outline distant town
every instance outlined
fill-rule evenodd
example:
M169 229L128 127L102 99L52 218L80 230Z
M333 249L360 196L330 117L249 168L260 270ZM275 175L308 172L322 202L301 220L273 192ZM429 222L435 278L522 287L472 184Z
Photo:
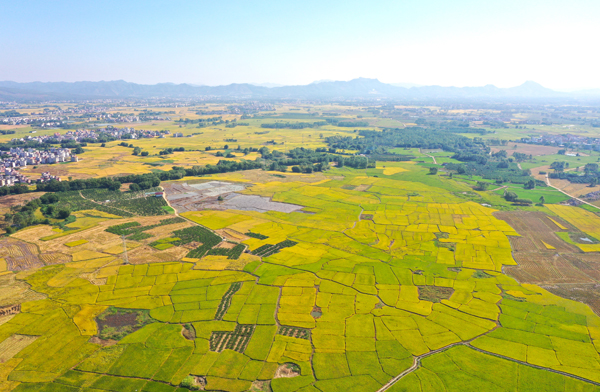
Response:
M569 148L578 148L588 150L593 150L600 151L600 138L587 137L574 135L570 134L556 135L547 134L542 136L521 138L521 142L525 143Z

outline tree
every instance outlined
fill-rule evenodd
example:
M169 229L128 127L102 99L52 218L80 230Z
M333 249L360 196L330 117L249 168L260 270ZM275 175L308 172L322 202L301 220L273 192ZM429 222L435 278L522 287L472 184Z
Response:
M432 175L436 175L438 172L438 168L436 167L430 167L429 170L429 174Z
M531 179L524 185L524 189L534 189L535 187L535 180Z
M592 177L592 178L590 182L590 187L594 187L598 185L598 178L596 177Z
M148 156L149 154L149 152L147 151L142 151L141 154L141 156Z
M65 208L59 210L58 211L57 215L58 219L64 219L68 218L71 214L71 212L69 209Z
M514 192L505 190L504 195L505 200L511 202L512 202L518 199L518 195Z
M141 189L140 185L136 184L138 183L133 183L129 185L129 187L130 191L135 192L140 191Z
M53 193L49 193L42 195L40 198L41 203L44 204L51 204L55 203L59 201L59 199L57 195Z
M549 167L555 170L555 172L563 172L566 167L568 167L568 163L563 161L554 161Z
M594 173L598 172L599 166L597 163L587 163L584 168L584 172L587 174Z
M292 172L296 173L300 173L301 171L300 167L298 166L293 166L292 168Z
M481 191L485 191L488 189L489 183L482 181L478 181L476 186L475 189Z
M52 205L48 205L43 211L44 215L52 217L54 215L55 211L55 207Z
M545 204L545 198L542 194L542 196L540 196L539 200L540 204L543 204L541 205Z

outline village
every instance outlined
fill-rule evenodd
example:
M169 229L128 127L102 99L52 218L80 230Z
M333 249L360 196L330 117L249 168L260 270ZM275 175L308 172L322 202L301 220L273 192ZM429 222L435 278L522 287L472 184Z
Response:
M11 186L17 184L28 184L33 183L31 179L18 172L18 169L28 165L49 164L64 162L79 162L78 156L72 154L70 149L66 148L52 148L48 150L42 151L32 148L23 148L15 147L3 153L3 158L1 162L0 182L0 186ZM60 177L51 175L47 172L44 172L37 182L47 182L52 180L56 180L60 181Z
M600 151L600 138L593 138L569 134L559 135L554 135L549 134L535 137L527 137L521 138L521 142L530 144L547 145L559 147L574 148L579 148L587 150L593 150Z

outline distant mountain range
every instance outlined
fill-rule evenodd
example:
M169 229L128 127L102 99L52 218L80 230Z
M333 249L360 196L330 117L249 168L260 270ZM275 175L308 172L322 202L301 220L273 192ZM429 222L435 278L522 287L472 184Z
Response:
M348 81L318 81L307 85L289 86L275 86L267 84L258 85L245 83L216 86L165 83L146 85L121 81L79 82L41 82L21 83L6 81L0 83L0 100L33 100L38 101L68 99L72 100L106 98L183 98L206 97L241 99L320 99L324 100L343 99L391 99L420 101L427 100L461 100L482 99L505 100L564 100L600 98L600 90L589 90L572 93L558 92L544 87L537 83L529 81L519 86L510 88L501 88L491 85L480 87L451 87L411 85L407 83L394 85L383 83L376 79L358 78Z

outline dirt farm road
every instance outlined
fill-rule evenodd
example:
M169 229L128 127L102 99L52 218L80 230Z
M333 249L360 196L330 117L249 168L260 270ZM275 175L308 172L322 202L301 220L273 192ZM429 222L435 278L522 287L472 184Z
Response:
M600 209L600 207L599 207L574 196L569 194L563 190L555 186L550 183L548 174L545 175L546 179L546 182L548 186L553 188L559 191L567 196L579 201L580 202L591 206L597 209Z

